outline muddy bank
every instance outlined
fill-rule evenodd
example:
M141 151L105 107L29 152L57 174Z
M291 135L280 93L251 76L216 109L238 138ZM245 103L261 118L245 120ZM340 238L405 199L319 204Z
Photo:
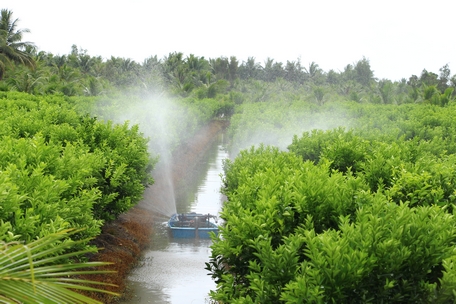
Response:
M125 290L126 277L132 268L141 257L141 253L148 245L153 237L153 221L158 219L165 219L171 211L172 192L170 188L189 177L192 171L211 143L223 129L228 126L229 121L217 120L204 127L191 139L182 144L173 155L170 162L171 166L158 166L152 174L155 181L153 185L147 188L142 201L128 212L122 215L116 220L103 226L101 235L92 242L101 250L90 259L94 261L105 261L115 263L105 269L115 270L116 274L93 276L89 278L117 285L109 290L122 294ZM88 294L92 297L104 303L114 303L115 299L111 296L103 294Z

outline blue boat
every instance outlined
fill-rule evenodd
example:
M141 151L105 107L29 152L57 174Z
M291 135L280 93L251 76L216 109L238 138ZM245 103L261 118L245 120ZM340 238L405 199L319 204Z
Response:
M213 221L216 220L216 216L209 214L203 214L193 212L187 213L173 214L168 222L168 227L171 232L172 237L177 238L193 238L210 239L210 232L218 233L218 225Z

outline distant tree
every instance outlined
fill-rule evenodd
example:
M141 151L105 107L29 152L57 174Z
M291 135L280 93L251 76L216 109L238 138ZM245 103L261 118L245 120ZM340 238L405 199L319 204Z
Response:
M309 67L308 69L304 67L303 70L304 68L305 73L307 73L310 78L314 78L317 74L317 73L321 72L321 68L320 70L319 65L312 61L309 65Z
M318 105L323 105L324 103L324 97L326 92L324 88L320 86L314 86L312 90L316 101Z
M204 83L208 82L207 75L210 71L210 66L208 61L204 57L200 57L190 54L184 61L187 77L186 81L187 83L191 82L193 86L199 86Z
M355 65L354 67L355 73L355 78L358 83L365 87L369 87L372 80L373 82L374 78L374 74L370 66L369 60L363 57L363 59L358 61Z
M244 61L239 68L239 72L241 79L249 79L251 78L258 79L260 75L262 68L260 63L256 62L255 57L248 57L247 61Z
M378 82L378 91L381 98L382 103L385 104L393 104L394 102L394 95L395 97L394 89L394 85L391 81L387 79L383 79Z
M104 76L112 83L117 87L129 87L136 86L140 83L139 76L139 71L141 66L133 60L127 58L115 57L111 56L110 60L106 60L105 69L103 69ZM177 75L171 73L169 76L172 77Z
M285 73L281 62L274 62L274 59L268 57L265 62L264 65L263 74L263 78L265 81L272 82L276 81L276 79L284 77Z
M424 68L420 77L420 83L425 85L428 86L437 86L439 82L437 73L429 72L425 69Z
M415 88L419 87L420 81L418 77L419 76L413 75L408 79L407 84L413 88Z
M5 9L1 9L0 26L0 80L2 80L7 66L12 63L19 63L31 68L35 68L35 62L30 51L27 51L27 48L34 48L34 44L30 42L22 42L23 34L30 31L27 29L17 29L17 24L19 19L12 20L12 11Z
M140 80L141 86L143 91L147 93L161 94L164 90L163 81L163 66L161 60L156 56L151 56L145 59L141 65L140 69ZM99 66L103 68L103 63Z
M87 82L83 87L84 94L90 96L95 96L100 95L104 93L102 89L102 85L100 79L92 76L90 76L87 81Z
M187 66L187 68L191 71L199 72L208 68L208 64L207 60L204 59L204 57L200 57L193 55L195 54L190 54L185 60L185 62Z
M161 60L158 59L157 55L153 56L151 56L147 58L144 60L142 65L144 69L151 70L156 69L161 64Z
M28 70L24 70L24 68L20 69L15 69L11 76L6 79L6 81L11 88L20 92L24 92L32 94L38 93L39 89L38 89L41 85L43 83L44 79L41 74L43 72L36 69L32 71Z
M327 83L332 84L330 85L335 85L339 83L339 78L341 76L332 69L327 73Z
M171 53L166 57L164 59L164 65L165 73L173 73L177 70L178 70L183 67L184 62L183 53L181 52L173 52L175 53Z
M440 73L438 82L437 87L441 92L444 92L449 86L451 78L451 72L447 63L446 65L445 65L439 69Z
M453 75L451 79L450 78L450 83L451 87L456 88L456 75Z
M96 57L93 57L88 54L87 50L81 49L78 50L76 46L74 45L73 44L71 53L68 57L69 62L70 62L72 67L79 69L82 74L89 75L93 75L94 67L97 63L98 62L102 62L102 58L100 56Z
M344 71L341 73L343 81L355 81L356 79L356 72L354 69L353 65L349 64L346 67L345 65Z
M398 92L401 93L406 93L408 92L407 83L407 79L405 78L403 78L399 81L398 86Z
M239 63L236 57L231 55L228 68L229 70L229 79L231 87L235 86L234 85L234 81L238 78L238 73Z
M310 80L313 84L318 85L322 85L326 81L324 73L317 63L313 62L311 62L308 68L303 67L304 72L306 75L306 80Z
M292 82L302 82L304 77L303 69L299 60L295 61L287 61L285 68L285 79Z
M56 68L60 68L62 67L66 64L68 63L68 57L65 55L63 55L61 56L58 55L53 57L52 65L58 67Z
M218 58L209 60L212 72L216 79L217 80L225 79L225 80L229 79L229 62L228 58L224 57L220 57Z

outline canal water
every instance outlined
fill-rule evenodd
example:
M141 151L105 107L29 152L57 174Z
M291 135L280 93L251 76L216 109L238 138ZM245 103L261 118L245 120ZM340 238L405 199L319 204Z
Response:
M193 303L197 304L210 303L208 295L209 291L215 288L215 284L205 268L205 263L209 261L211 240L203 239L175 239L170 236L166 227L166 222L158 222L155 228L155 234L150 248L145 251L141 262L130 274L127 282L128 288L127 299L120 303L157 303L188 304ZM224 198L220 191L221 185L222 161L228 157L223 132L207 151L205 155L189 178L175 187L176 207L178 213L190 212L219 214Z

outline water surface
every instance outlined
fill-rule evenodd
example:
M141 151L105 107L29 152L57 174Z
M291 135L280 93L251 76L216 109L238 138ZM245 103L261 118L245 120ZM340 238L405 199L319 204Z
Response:
M144 252L143 261L131 273L127 281L129 299L120 303L166 303L179 304L196 303L200 304L209 302L208 292L215 287L215 283L204 268L209 259L212 240L202 239L173 239L169 234L166 228L166 222L156 224L156 231L150 248ZM218 214L221 209L224 197L220 194L222 166L222 161L228 157L223 140L223 134L221 134L217 141L212 145L189 178L176 187L176 208L178 213L192 212Z

